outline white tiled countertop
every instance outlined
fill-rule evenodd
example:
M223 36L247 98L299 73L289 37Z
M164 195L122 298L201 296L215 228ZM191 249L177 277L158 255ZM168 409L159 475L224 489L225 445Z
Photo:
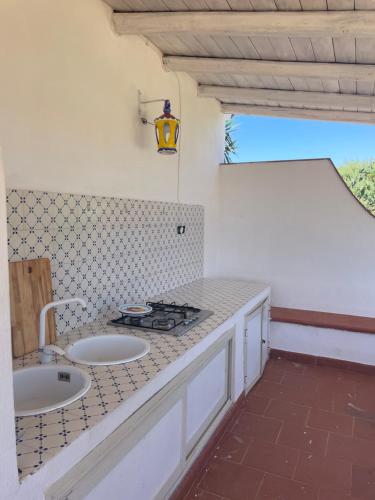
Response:
M239 280L211 279L201 279L171 291L153 299L185 303L214 312L212 316L180 337L152 332L128 329L107 325L107 321L100 320L85 325L59 337L56 343L62 347L79 338L100 334L127 333L146 339L150 344L151 348L149 353L141 359L125 364L108 366L79 366L91 375L92 385L88 393L80 400L62 409L38 416L16 418L16 427L18 438L17 448L19 472L21 479L35 472L62 451L67 452L75 440L83 440L85 435L102 421L108 419L118 411L112 425L102 426L103 435L100 439L96 436L98 442L106 437L128 416L136 410L144 401L139 397L137 401L135 395L141 396L143 388L145 401L177 374L172 370L168 371L168 377L164 376L167 372L167 368L196 347L215 330L250 301L260 294L268 293L268 285ZM38 364L38 354L36 352L14 360L14 369ZM121 408L134 397L133 409L129 408L127 415L120 415ZM64 358L59 357L54 361L59 364L74 364ZM186 365L178 367L178 373L191 362L186 355ZM147 386L154 388L146 394Z

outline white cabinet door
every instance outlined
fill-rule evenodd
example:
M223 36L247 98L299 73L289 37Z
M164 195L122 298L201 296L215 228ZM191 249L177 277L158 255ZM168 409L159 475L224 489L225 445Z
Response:
M245 318L245 390L248 391L260 377L262 372L262 335L263 313L263 304Z
M165 413L160 419L144 436L106 476L99 484L84 497L88 500L151 500L164 497L161 493L167 484L179 470L182 454L182 427L183 403L181 399Z
M228 379L229 381L229 356L228 354L229 344L227 344L210 359L206 363L188 383L186 389L187 393L186 400L186 433L187 451L189 452L196 444L228 400L229 396Z
M270 304L268 299L263 305L263 308L262 317L263 315L262 324L262 373L264 369L269 357L269 348L270 326Z
M48 490L46 500L165 500L176 485L178 480L191 464L197 454L208 439L231 403L231 359L233 330L229 330L215 345L197 359L125 421L78 464Z

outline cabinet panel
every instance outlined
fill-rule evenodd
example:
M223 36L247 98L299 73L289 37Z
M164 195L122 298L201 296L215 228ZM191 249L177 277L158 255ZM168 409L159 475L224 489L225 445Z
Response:
M156 394L87 455L84 459L53 485L46 494L46 500L102 500L107 498L110 491L111 500L164 500L176 485L183 472L190 466L196 455L205 444L219 421L230 406L232 339L234 330L228 330L220 340L210 348Z
M187 384L186 411L186 436L189 450L193 447L203 433L214 419L228 398L228 371L229 367L228 344L215 355L207 363Z
M182 419L183 405L180 399L127 454L93 490L85 498L89 500L102 500L108 497L110 491L110 500L132 500L136 499L149 500L154 499L156 493L160 491L173 475L180 465L182 453Z
M262 330L263 306L260 306L252 313L246 317L245 332L245 389L249 390L260 377L262 370Z

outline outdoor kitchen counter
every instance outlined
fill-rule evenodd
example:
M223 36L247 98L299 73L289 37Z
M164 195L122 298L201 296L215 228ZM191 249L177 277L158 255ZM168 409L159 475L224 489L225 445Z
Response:
M126 364L107 366L79 366L90 374L92 381L91 389L82 399L62 409L38 416L16 418L18 441L17 447L19 471L24 487L35 482L44 488L52 484L108 436L124 421L218 339L229 328L235 323L233 316L241 311L246 312L269 294L269 287L263 284L237 280L213 279L201 279L166 293L153 299L185 303L213 311L213 315L180 337L152 332L117 328L107 324L108 319L94 321L59 337L56 344L63 347L76 339L98 334L129 333L147 340L151 347L150 352L141 359ZM39 364L36 352L15 360L14 369ZM62 356L54 360L59 364L72 364Z

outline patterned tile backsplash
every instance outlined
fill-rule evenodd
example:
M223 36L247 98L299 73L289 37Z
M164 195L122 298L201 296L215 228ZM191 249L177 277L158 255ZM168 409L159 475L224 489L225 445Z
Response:
M9 190L7 194L8 249L10 261L48 257L51 261L54 299L76 296L84 297L88 305L86 312L76 305L65 306L57 310L56 319L59 334L98 318L104 318L115 309L118 304L129 301L139 301L200 278L203 274L204 228L204 211L203 206L72 194L18 190ZM182 236L177 234L177 224L186 224L186 233Z

